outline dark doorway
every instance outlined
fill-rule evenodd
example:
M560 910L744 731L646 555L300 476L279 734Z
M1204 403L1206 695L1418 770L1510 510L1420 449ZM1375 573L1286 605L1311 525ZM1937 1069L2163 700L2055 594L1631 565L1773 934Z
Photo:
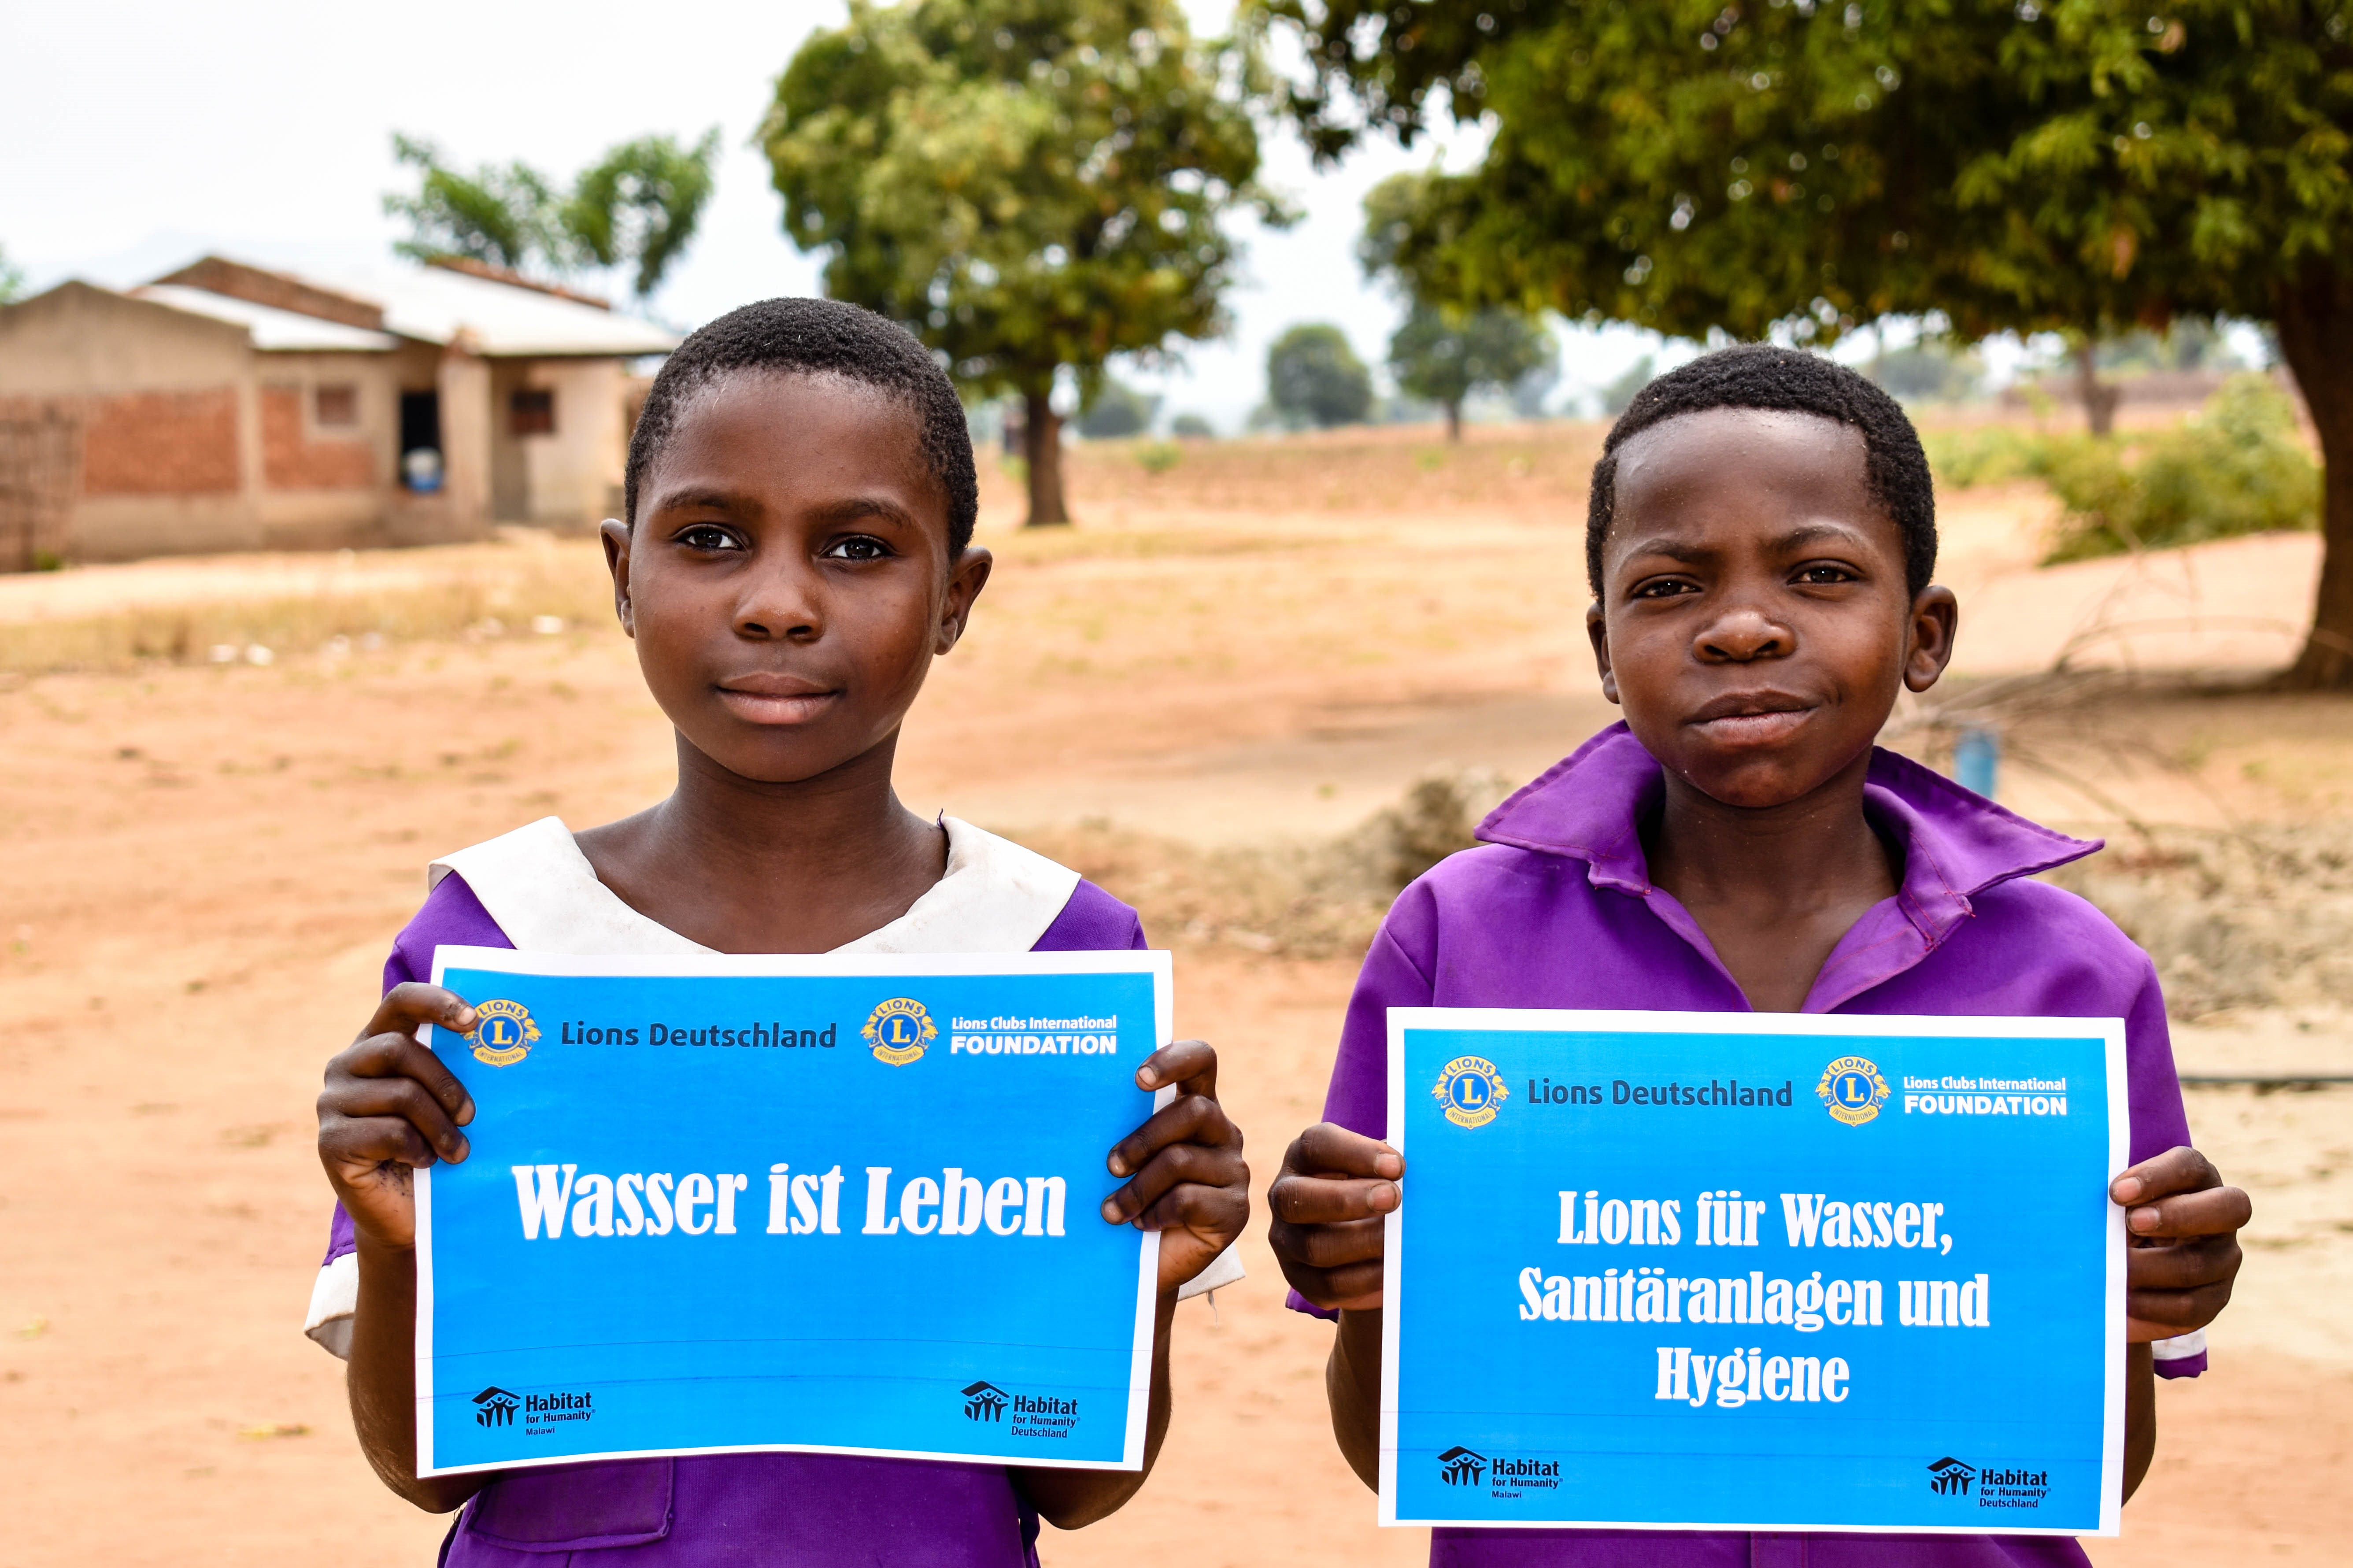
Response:
M438 391L402 392L399 407L399 450L404 461L405 474L406 454L422 449L436 454L435 472L438 476L441 440Z

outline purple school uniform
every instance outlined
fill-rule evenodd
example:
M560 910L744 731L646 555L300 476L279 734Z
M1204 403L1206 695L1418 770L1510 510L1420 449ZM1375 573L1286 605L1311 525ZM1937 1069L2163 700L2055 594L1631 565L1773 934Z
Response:
M617 1461L512 1471L493 1480L464 1508L444 1542L439 1561L447 1568L550 1568L551 1557L597 1552L594 1563L619 1568L840 1568L856 1563L927 1568L1037 1568L1038 1520L1002 1466L776 1453ZM445 943L509 948L514 945L459 873L446 874L396 940L385 972L385 986L430 978L435 948ZM1082 879L1031 951L1053 952L1141 949L1146 944L1136 911ZM333 1217L328 1263L355 1249L352 1223L339 1205Z
M1387 1136L1387 1010L1395 1005L1748 1011L1749 1004L1688 911L1649 879L1639 826L1658 809L1662 770L1622 723L1608 729L1504 803L1476 831L1483 846L1444 860L1402 893L1374 940L1348 1010L1324 1110L1327 1120L1375 1138ZM1905 872L1898 894L1866 912L1836 945L1802 1006L1805 1013L2116 1016L2126 1019L2131 1159L2137 1162L2189 1141L2152 962L2087 901L2029 877L2098 848L2028 822L1903 757L1879 751L1870 769L1865 808L1881 835L1902 848ZM2089 1560L2071 1538L1443 1529L1433 1531L1432 1568L2082 1568ZM2193 1371L2185 1359L2167 1368L2174 1376ZM1293 1292L1294 1309L1319 1313Z

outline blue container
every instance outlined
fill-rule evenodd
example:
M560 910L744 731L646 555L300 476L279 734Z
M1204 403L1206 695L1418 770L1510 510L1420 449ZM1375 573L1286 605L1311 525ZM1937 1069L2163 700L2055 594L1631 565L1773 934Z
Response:
M1989 799L1995 797L2000 749L1998 731L1988 727L1971 727L1963 729L1954 746L1954 777L1963 787Z

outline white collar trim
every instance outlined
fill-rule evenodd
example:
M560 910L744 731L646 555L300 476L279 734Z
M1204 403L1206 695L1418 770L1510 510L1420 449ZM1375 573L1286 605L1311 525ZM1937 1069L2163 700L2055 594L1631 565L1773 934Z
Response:
M712 952L634 910L600 881L564 821L553 816L433 861L427 872L431 885L457 872L518 950L588 954L678 954ZM1081 879L1077 873L1012 842L955 818L942 817L950 846L945 873L898 919L834 951L848 953L1012 952L1029 951L1063 910Z

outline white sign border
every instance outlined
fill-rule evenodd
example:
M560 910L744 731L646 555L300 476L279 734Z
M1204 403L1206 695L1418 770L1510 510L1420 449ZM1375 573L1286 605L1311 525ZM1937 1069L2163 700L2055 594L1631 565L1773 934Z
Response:
M1403 1038L1408 1028L1504 1032L1705 1033L1765 1037L1851 1037L1895 1035L1926 1037L2018 1038L2101 1037L2105 1048L2108 1168L2119 1174L2129 1163L2129 1110L2123 1018L1734 1013L1466 1007L1392 1007L1388 1010L1387 1083L1389 1145L1406 1156L1403 1109L1407 1102ZM2094 1531L2005 1523L1999 1531L1960 1526L1648 1521L1398 1518L1397 1509L1399 1313L1383 1310L1377 1522L1383 1526L1513 1530L1606 1530L1706 1532L2090 1536L2109 1537L2120 1534L2125 1428L2126 1225L2124 1208L2112 1203L2107 1210L2105 1366L2102 1487L2099 1526ZM1385 1296L1394 1296L1402 1275L1404 1226L1409 1205L1402 1202L1384 1217Z
M435 951L430 983L439 986L448 969L572 977L897 977L1141 973L1153 981L1155 1050L1173 1039L1173 960L1166 950L1100 950L1016 953L859 954L685 954L627 955L553 953L447 943ZM434 1465L432 1406L434 1273L431 1243L431 1174L430 1165L414 1171L417 1260L415 1343L415 1418L418 1478L506 1471L608 1461L750 1453L808 1453L1002 1465L1011 1468L1142 1471L1144 1463L1155 1331L1160 1232L1140 1231L1136 1304L1123 1455L1117 1463L821 1445L765 1444L621 1450L450 1467ZM1155 1110L1174 1101L1175 1084L1154 1092ZM418 1027L418 1041L431 1048L430 1025Z

